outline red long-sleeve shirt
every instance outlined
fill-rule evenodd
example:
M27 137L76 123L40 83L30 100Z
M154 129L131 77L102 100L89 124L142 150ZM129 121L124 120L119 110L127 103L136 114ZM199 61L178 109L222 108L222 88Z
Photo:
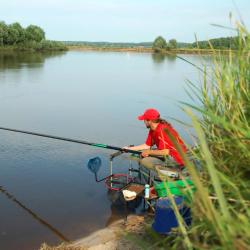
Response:
M159 123L156 129L157 130L150 130L148 134L148 136L145 143L149 146L152 147L150 146L156 145L157 149L161 150L166 149L170 150L169 151L169 155L173 157L176 162L180 165L183 165L183 161L180 155L174 145L174 144L168 136L164 130L165 129L167 129L173 136L179 144L183 150L184 154L187 150L186 147L184 143L180 138L176 130L173 129L171 125L163 123Z

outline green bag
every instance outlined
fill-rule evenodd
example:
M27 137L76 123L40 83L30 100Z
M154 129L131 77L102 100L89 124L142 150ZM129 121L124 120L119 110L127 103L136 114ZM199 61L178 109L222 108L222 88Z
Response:
M160 197L164 197L168 196L168 192L169 192L173 195L178 196L183 196L187 198L195 191L195 187L192 181L192 180L188 179L183 180L171 181L159 182L155 182L154 184L154 188L159 198Z

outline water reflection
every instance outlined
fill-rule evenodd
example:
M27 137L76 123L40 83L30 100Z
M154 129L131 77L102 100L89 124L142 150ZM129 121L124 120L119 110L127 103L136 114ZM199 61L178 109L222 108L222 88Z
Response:
M165 56L165 59L170 62L172 62L176 61L177 57L176 54L169 54Z
M114 222L122 218L126 219L127 215L132 213L133 214L140 214L144 212L144 200L142 196L128 202L126 202L123 196L122 192L112 191L113 190L108 190L107 192L107 196L110 202L110 209L111 213L110 216L106 222L106 226L108 226Z
M152 58L154 62L154 63L159 64L163 63L166 59L169 62L173 62L175 61L177 57L176 58L176 54L166 54L168 55L159 53L154 53L152 54Z
M11 69L19 69L24 67L31 68L37 68L42 67L46 59L54 57L62 56L67 52L34 52L36 53L28 52L23 52L5 51L1 51L0 54L0 70Z
M122 218L126 218L129 214L140 214L144 212L143 197L140 196L133 200L128 202L124 199L122 192L122 190L115 190L115 188L120 188L125 186L128 180L128 176L124 173L125 174L113 174L118 176L111 178L111 183L109 187L106 181L108 181L111 175L98 179L97 174L100 169L101 163L101 159L98 157L94 157L96 158L91 158L88 162L88 168L91 172L95 174L95 180L96 182L100 182L104 181L106 182L107 194L107 199L109 200L110 204L110 215L107 220L105 225L106 227L113 223L114 222ZM120 178L124 176L127 178L124 181L122 178ZM114 178L119 178L115 180L114 179Z
M62 240L66 242L70 242L71 241L67 238L65 236L49 223L43 219L35 213L30 209L26 207L23 203L16 199L14 195L10 194L3 186L0 186L0 192L5 195L8 199L12 201L25 211L30 215L37 221L42 225L44 226L52 232L58 237Z

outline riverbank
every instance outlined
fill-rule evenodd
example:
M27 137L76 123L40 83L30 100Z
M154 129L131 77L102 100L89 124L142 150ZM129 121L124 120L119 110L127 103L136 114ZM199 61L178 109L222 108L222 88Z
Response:
M64 243L58 246L49 246L45 243L41 246L39 250L136 250L142 249L139 245L137 245L135 241L129 240L127 236L130 234L134 234L138 239L144 235L145 235L146 222L151 218L147 217L134 215L129 215L126 222L122 219L115 222L109 226L103 229L97 231L84 238L75 241L69 244Z
M120 52L128 52L147 53L154 53L154 50L151 48L139 47L129 48L101 47L85 46L73 45L71 46L67 46L68 51L69 50L86 51L101 51ZM199 54L206 55L210 54L219 53L225 53L225 54L229 53L229 50L225 50L205 49L195 49L182 48L178 49L174 49L163 51L162 51L158 54Z
M151 48L138 47L132 48L123 48L107 47L103 47L81 46L76 45L68 46L64 46L60 44L47 43L42 45L26 46L0 46L0 52L9 51L19 51L17 52L28 51L42 52L51 51L65 51L69 50L82 51L93 51L114 52L124 52L147 53L155 53L153 49ZM204 49L190 49L184 48L182 49L174 49L158 52L158 54L166 55L185 54L205 55L218 54L228 54L230 50L226 50Z
M149 48L119 48L105 47L101 47L83 46L67 46L68 51L69 50L86 51L106 51L123 52L138 52L149 53L153 53L153 49Z
M38 52L57 51L65 51L69 49L63 44L64 43L54 41L44 40L45 41L38 42L32 41L14 45L10 45L0 46L0 52L9 51L21 52L24 51Z

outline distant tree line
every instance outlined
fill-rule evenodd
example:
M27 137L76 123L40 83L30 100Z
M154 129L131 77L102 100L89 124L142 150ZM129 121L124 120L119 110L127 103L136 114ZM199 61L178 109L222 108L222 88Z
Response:
M85 46L101 48L136 48L140 47L147 48L152 48L152 42L141 42L137 43L121 42L98 42L80 41L63 41L64 44L68 46Z
M213 39L206 41L199 41L192 43L177 42L177 39L171 39L167 42L162 36L159 36L152 42L127 43L126 42L122 43L106 42L100 42L78 41L62 41L67 46L83 46L97 48L141 48L152 48L156 52L162 52L171 50L176 49L212 49L210 48L219 49L237 49L239 44L239 37L233 37L219 38Z
M167 42L162 36L158 36L154 41L152 45L152 47L155 52L162 52L173 49L182 48L193 48L198 49L196 48L203 49L222 49L220 50L227 49L231 49L235 50L239 48L239 41L240 43L239 37L227 37L211 39L207 41L199 41L192 43L179 43L175 40L177 39L172 39Z
M239 47L239 37L224 37L226 38L221 38L211 39L207 41L200 41L192 43L191 46L192 48L209 49L213 48L216 49L238 49Z
M52 41L48 41L45 37L45 33L41 27L34 25L29 25L28 27L24 28L17 22L7 25L5 22L1 21L0 24L0 47L11 47L22 50L30 49L37 50L62 50L66 49L66 47L63 43Z

